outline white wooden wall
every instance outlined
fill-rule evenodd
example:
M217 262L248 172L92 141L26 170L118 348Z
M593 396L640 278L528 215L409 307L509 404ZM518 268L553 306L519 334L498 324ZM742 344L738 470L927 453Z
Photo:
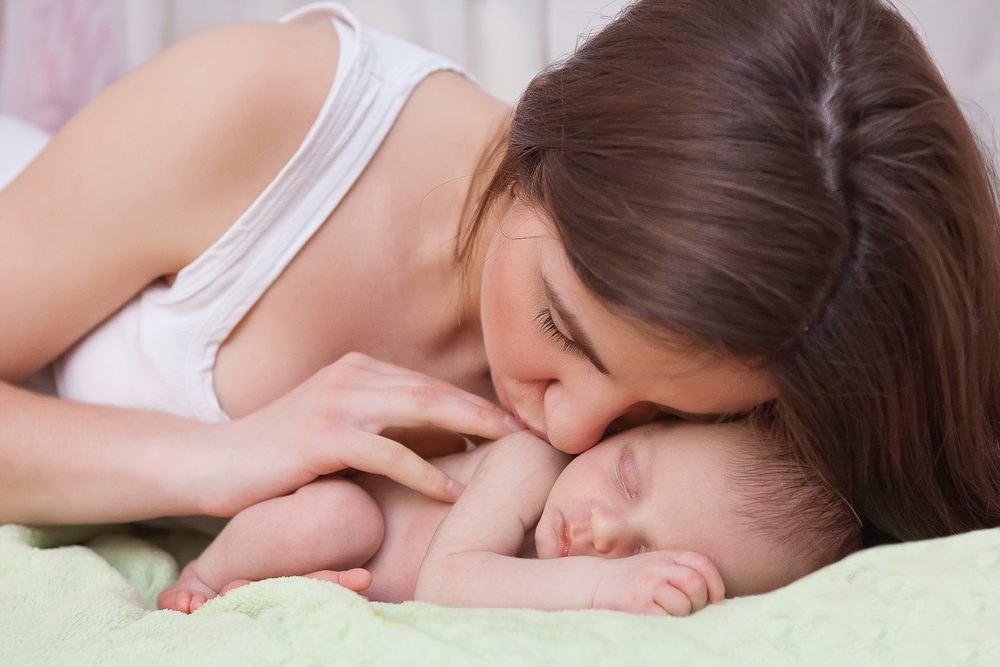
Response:
M466 67L494 94L513 103L529 79L546 64L573 49L579 34L595 29L625 6L627 0L340 0L362 22L445 55ZM164 46L208 27L235 20L271 20L309 2L302 0L162 0L155 2L127 3L131 25L144 36L135 43L131 57L134 62L141 61Z
M305 3L301 0L0 0L0 111L18 116L52 130L105 83L172 43L208 27L239 20L271 20ZM512 103L531 76L546 64L572 50L580 35L597 29L626 4L626 0L342 0L344 4L364 22L444 54L467 67L488 90ZM916 24L985 141L993 146L1000 112L1000 0L897 0L904 14Z
M579 34L596 29L628 3L624 0L346 0L342 2L365 23L442 53L468 67L488 89L504 99L514 101L527 81L544 65L572 50ZM990 119L1000 118L1000 0L898 0L899 7L924 36L935 58L979 125L988 129ZM130 3L136 26L143 26L150 38L145 41L147 49L160 47L206 27L238 19L272 19L306 3L299 0L164 0Z

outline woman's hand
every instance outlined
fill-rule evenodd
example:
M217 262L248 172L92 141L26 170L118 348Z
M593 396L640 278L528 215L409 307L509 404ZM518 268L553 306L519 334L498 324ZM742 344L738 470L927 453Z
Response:
M685 616L701 609L709 603L718 603L724 600L724 585L720 573L709 559L697 553L680 551L654 551L620 559L605 560L600 565L601 573L593 597L592 608L609 609L639 614Z
M215 433L221 441L212 446L217 455L203 470L197 489L203 514L229 516L254 503L291 492L320 476L351 468L390 477L401 484L435 499L451 502L459 496L463 487L401 444L378 434L390 427L432 427L494 439L524 428L506 411L484 399L440 380L355 353L349 353L271 404L243 418L217 426Z

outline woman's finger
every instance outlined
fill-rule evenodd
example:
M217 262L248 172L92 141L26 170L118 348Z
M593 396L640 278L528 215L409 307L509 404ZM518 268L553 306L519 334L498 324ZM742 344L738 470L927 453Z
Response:
M345 379L351 388L385 388L393 386L428 386L450 393L486 408L501 409L494 403L478 395L460 388L444 380L415 371L375 359L359 353L350 353L334 364L342 364L351 368L351 377Z
M379 432L389 427L416 427L431 426L463 434L495 439L524 429L523 425L503 409L491 404L486 407L470 401L452 391L426 386L395 386L376 390L355 392L341 401L341 405L347 407L346 413L368 420L368 431Z
M464 488L462 484L452 479L439 469L398 442L378 435L358 432L350 441L341 440L339 444L347 450L337 454L342 466L388 477L400 484L431 498L450 503L456 501Z

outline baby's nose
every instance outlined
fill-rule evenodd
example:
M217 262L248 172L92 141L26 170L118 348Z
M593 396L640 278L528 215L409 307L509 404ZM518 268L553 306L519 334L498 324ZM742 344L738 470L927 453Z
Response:
M621 534L622 530L621 521L615 517L612 513L605 509L595 506L591 511L591 524L592 538L595 550L600 554L612 555L616 548L621 542Z

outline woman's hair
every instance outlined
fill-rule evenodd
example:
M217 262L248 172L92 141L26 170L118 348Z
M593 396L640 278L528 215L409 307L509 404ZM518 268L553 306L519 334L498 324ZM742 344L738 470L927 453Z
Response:
M1000 524L1000 366L1000 280L997 201L987 165L957 104L913 29L881 0L645 0L635 3L565 60L535 77L518 104L495 172L461 247L468 253L485 213L512 190L552 220L578 277L609 309L656 336L769 373L777 388L777 399L756 411L756 417L847 497L870 524L900 539L922 538Z

